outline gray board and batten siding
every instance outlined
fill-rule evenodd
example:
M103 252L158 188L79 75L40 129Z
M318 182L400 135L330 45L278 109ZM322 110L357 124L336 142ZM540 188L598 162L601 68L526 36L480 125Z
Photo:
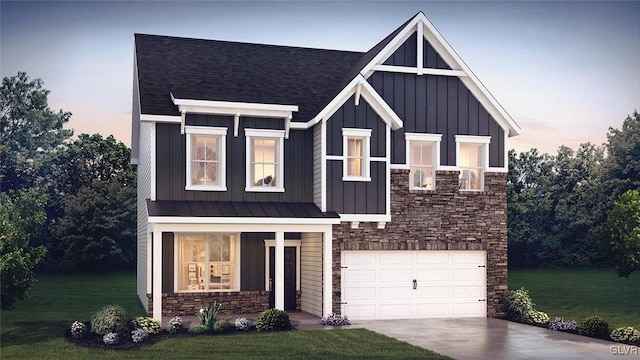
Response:
M504 167L504 131L457 76L421 75L400 73L376 72L367 80L403 121L403 128L392 132L392 164L406 164L405 133L421 133L442 134L440 165L455 166L456 156L455 135L491 136L489 148L489 167ZM403 66L415 66L416 52L416 35L414 34L388 58L384 65ZM451 69L426 40L423 42L423 66L427 68Z
M227 191L203 191L185 190L186 180L186 134L180 134L180 124L156 124L156 162L157 200L225 201L290 202L313 202L313 196L312 131L290 131L288 139L284 139L284 192L246 192L246 145L245 128L284 130L284 121L280 119L269 119L246 117L240 117L238 136L234 137L234 117L226 116L187 114L185 125L217 127L227 127L226 146L226 183Z
M343 160L328 160L326 169L327 173L327 208L342 214L386 214L386 162L371 161L369 170L371 181L342 181L343 173ZM361 99L359 106L355 106L355 99L353 95L327 120L326 125L327 141L327 155L343 156L343 141L342 128L371 129L370 150L370 157L386 157L386 125L364 99Z

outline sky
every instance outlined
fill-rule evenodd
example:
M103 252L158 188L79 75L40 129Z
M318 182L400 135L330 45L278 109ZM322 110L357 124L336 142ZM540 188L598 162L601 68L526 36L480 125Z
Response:
M49 91L49 106L55 110L62 109L73 114L67 127L79 133L112 135L127 145L131 143L131 114L133 71L133 33L140 33L343 50L367 51L417 12L422 11L487 88L523 130L522 135L510 139L509 146L520 152L532 148L554 155L562 144L577 150L580 143L604 144L609 127L619 128L627 115L640 108L640 1L495 1L436 2L414 1L324 1L232 2L210 1L183 2L165 1L48 1L42 2L1 0L0 5L0 73L4 79L25 70L31 78L41 78Z

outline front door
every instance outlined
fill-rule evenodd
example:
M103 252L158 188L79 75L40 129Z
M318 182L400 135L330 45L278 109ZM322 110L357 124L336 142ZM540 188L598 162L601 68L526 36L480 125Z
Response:
M284 272L285 310L296 310L296 247L284 247ZM270 293L269 297L270 305L269 303L270 308L275 308L275 247L269 247L269 277Z

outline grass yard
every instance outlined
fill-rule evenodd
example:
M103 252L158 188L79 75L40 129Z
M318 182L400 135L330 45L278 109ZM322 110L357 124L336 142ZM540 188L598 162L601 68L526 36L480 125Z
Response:
M95 311L108 304L121 304L132 317L145 314L135 294L135 273L116 273L103 275L69 275L39 276L39 282L32 290L30 298L17 304L13 311L1 311L0 346L0 359L116 359L120 358L161 359L197 358L252 359L449 359L449 358L364 329L352 329L240 334L212 336L198 336L169 339L152 345L129 351L91 349L77 346L66 341L62 336L74 320L87 321Z
M569 269L546 269L542 270L509 270L509 289L513 290L524 286L528 291L538 310L548 313L551 319L558 316L579 321L593 315L598 315L608 322L611 329L623 326L632 326L640 330L640 274L634 273L628 278L618 278L614 270Z

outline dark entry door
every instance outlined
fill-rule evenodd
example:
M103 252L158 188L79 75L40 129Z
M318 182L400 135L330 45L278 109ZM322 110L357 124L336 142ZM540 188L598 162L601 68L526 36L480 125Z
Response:
M296 247L284 247L284 276L285 306L285 310L296 310ZM270 299L269 297L270 304L270 308L275 308L275 247L269 247L269 259Z

